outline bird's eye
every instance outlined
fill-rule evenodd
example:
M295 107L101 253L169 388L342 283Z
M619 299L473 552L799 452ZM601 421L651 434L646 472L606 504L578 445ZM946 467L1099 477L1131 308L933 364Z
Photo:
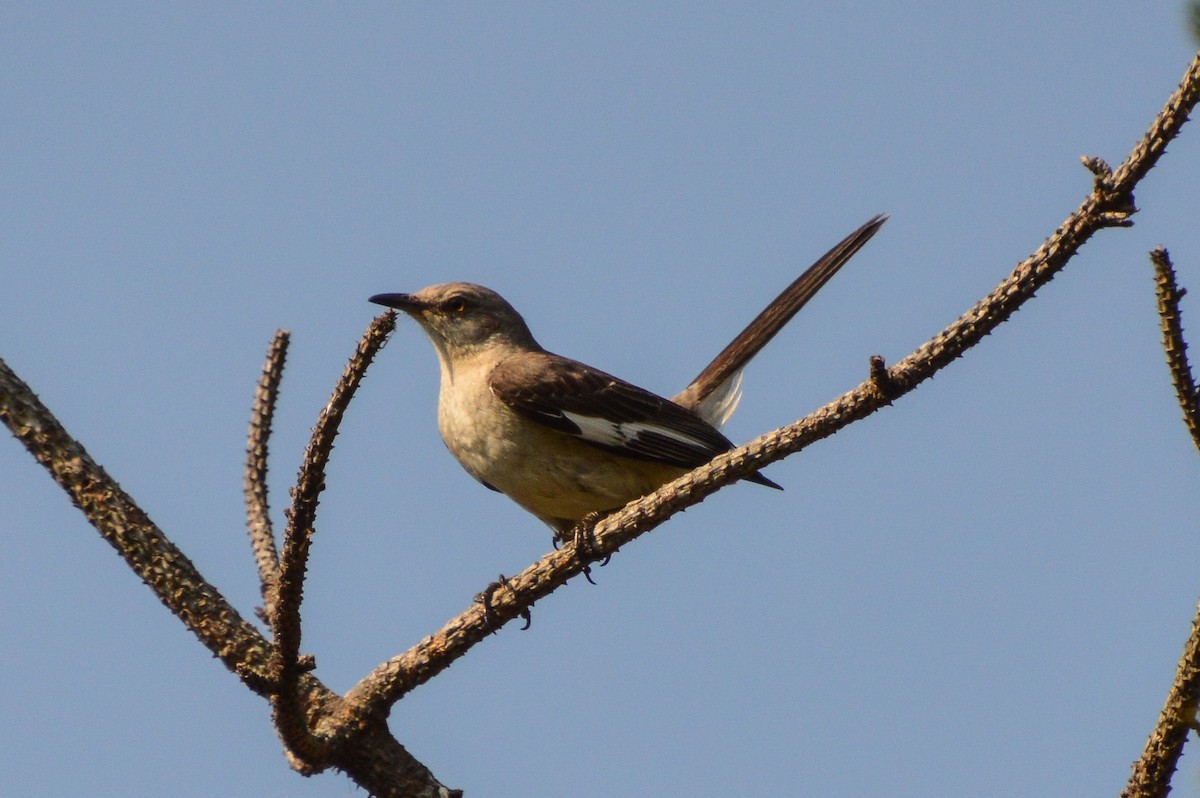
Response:
M465 297L459 296L455 296L448 299L445 304L446 309L450 312L456 314L462 314L468 309L468 303Z

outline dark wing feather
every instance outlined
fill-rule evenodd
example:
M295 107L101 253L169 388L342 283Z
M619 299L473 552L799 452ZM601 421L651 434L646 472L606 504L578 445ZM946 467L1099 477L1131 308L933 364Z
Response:
M494 395L515 411L531 420L570 435L597 448L624 456L691 469L734 447L731 441L693 412L671 401L582 363L545 352L525 352L515 354L503 360L489 375L489 385ZM750 481L777 487L773 482L756 474Z

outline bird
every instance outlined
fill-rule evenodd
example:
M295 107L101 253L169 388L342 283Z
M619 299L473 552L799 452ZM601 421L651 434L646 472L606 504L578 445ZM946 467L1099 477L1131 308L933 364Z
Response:
M370 296L369 301L404 313L416 321L433 344L441 367L437 425L444 444L467 472L486 487L502 493L549 526L560 541L586 519L615 510L735 447L719 430L736 409L741 397L742 370L748 362L885 223L886 213L873 217L822 256L761 312L685 389L669 399L583 363L548 351L538 343L521 315L498 292L469 282L441 283L413 293L383 293ZM759 472L743 479L780 490L782 488Z

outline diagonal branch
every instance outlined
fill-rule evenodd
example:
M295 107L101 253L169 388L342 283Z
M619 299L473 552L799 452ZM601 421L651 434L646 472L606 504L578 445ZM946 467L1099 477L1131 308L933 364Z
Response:
M279 559L269 513L267 478L268 469L269 435L291 334L284 330L277 330L269 348L259 381L256 388L249 427L244 472L244 492L247 515L247 527L260 579L260 588L264 604L261 613L264 621L270 618L274 604L274 595L278 577Z
M1148 740L1141 757L1134 765L1130 779L1120 798L1165 798L1170 791L1170 784L1189 732L1196 720L1197 707L1200 702L1200 607L1198 607L1191 632L1178 665L1175 679L1154 730Z
M202 643L255 692L265 695L271 646L202 576L189 560L68 432L23 381L0 359L0 418L82 511L90 524L113 546L135 572Z
M1178 287L1169 254L1165 248L1159 247L1152 252L1150 257L1156 271L1156 291L1163 338L1163 344L1177 397L1181 407L1186 425L1195 445L1200 449L1200 399L1187 357L1187 344L1184 338L1179 303L1187 291Z
M1137 145L1114 173L1100 159L1085 159L1085 164L1096 175L1092 192L1036 252L1020 264L991 293L945 329L888 370L873 361L870 379L800 421L763 435L635 501L599 521L593 529L594 543L585 557L570 547L547 555L511 579L486 591L487 602L478 602L406 652L378 666L345 696L350 714L375 715L449 666L488 634L521 615L536 601L583 571L587 563L609 555L680 510L697 503L723 487L803 449L887 405L917 387L992 332L1061 270L1092 235L1105 227L1127 226L1134 210L1133 189L1163 154L1167 143L1177 135L1200 96L1200 53L1196 54L1181 83Z

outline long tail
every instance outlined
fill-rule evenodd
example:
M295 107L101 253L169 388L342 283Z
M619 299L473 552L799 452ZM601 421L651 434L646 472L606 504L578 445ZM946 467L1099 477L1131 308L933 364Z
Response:
M715 426L720 427L734 411L740 398L741 370L847 262L863 247L888 219L888 214L880 214L868 221L827 252L794 281L773 301L681 392L674 397L673 401L696 412Z

